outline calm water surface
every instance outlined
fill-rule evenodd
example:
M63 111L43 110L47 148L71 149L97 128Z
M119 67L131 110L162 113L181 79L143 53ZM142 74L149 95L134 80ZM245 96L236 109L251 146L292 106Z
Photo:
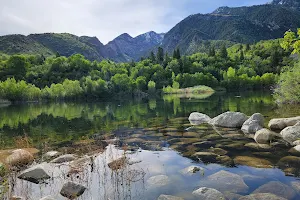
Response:
M208 125L192 126L187 119L191 112L198 111L214 117L226 111L238 111L250 115L259 111L266 117L266 125L270 119L276 117L290 117L300 115L300 107L290 106L278 107L269 93L261 93L215 94L206 98L202 96L194 96L186 98L181 98L177 96L166 96L156 99L110 101L93 103L63 103L41 104L13 105L0 107L0 149L5 149L27 147L34 147L40 150L37 156L37 162L44 162L43 154L51 150L57 150L64 153L74 153L79 156L92 155L93 159L83 159L77 163L50 167L54 177L43 184L36 184L16 178L18 173L13 173L9 179L10 188L3 198L13 195L21 196L27 199L37 200L45 196L50 195L57 199L64 199L59 193L63 184L68 181L74 181L87 187L87 191L78 199L109 199L113 200L122 199L145 199L154 200L161 194L174 195L188 200L198 199L191 194L196 189L205 186L218 189L229 197L235 195L235 200L241 195L250 194L260 186L271 181L278 181L285 184L291 188L291 181L298 181L300 165L283 166L279 162L281 158L290 155L289 148L282 143L266 148L256 147L252 138L235 129L214 128ZM231 187L224 187L224 183L217 181L211 181L211 175L224 170L238 175L245 184L242 188L240 183ZM118 170L113 170L108 167L108 163L125 155L128 161ZM193 155L197 152L211 152L217 148L225 150L217 157L197 157ZM149 177L163 175L168 177L167 183L161 183L152 184ZM203 169L195 174L184 173L183 169L192 165L200 167ZM300 199L299 194L294 194L292 199ZM247 157L251 159L246 162Z

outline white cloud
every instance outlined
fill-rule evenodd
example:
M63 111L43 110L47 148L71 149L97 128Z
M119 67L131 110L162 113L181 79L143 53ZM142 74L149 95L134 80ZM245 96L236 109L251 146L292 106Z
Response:
M205 0L110 0L0 0L0 35L11 34L23 34L51 32L66 32L80 35L97 36L102 42L106 43L121 34L126 32L133 36L152 30L158 32L166 32L182 19L193 12L197 11L194 6L203 5L199 8L199 12L204 12L214 4Z

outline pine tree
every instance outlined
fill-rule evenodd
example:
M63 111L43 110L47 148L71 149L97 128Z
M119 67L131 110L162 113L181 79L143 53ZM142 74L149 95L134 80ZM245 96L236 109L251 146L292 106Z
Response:
M210 57L214 57L216 53L215 51L215 47L213 47L209 49L209 55Z
M248 51L252 48L250 48L250 44L246 44L246 51Z
M220 56L225 59L228 57L228 53L225 45L222 45L220 52Z
M180 59L181 58L181 54L179 48L177 48L177 59Z
M243 50L241 50L240 53L240 61L243 61L245 59Z
M155 55L153 51L151 51L150 55L150 59L154 64L156 61Z
M158 47L157 58L158 63L162 63L164 60L164 51L162 47Z

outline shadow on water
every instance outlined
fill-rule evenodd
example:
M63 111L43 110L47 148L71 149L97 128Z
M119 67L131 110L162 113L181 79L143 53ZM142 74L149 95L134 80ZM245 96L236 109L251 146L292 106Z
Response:
M197 199L192 192L202 186L215 188L228 195L233 193L238 196L250 194L259 187L271 181L278 181L291 187L291 182L296 181L299 174L300 165L294 162L282 163L281 158L288 156L295 156L289 153L290 148L283 143L278 143L270 145L257 145L251 136L243 134L240 130L225 128L214 128L206 124L192 126L187 119L190 113L195 111L204 113L212 117L229 110L242 112L248 115L258 112L262 113L266 119L266 124L271 118L296 116L300 114L300 108L292 106L278 107L269 93L256 93L216 94L210 96L191 96L187 98L181 96L169 95L159 99L145 99L137 101L129 101L89 103L60 103L44 104L12 105L0 108L0 144L2 149L35 147L39 150L36 161L41 162L45 161L43 155L50 150L56 150L63 153L74 153L82 159L61 165L48 164L54 177L43 184L36 184L16 178L19 172L12 173L9 177L9 192L5 192L6 197L13 195L21 196L27 199L38 199L45 196L50 195L57 199L63 199L59 192L63 184L68 181L74 181L87 187L86 192L78 199L156 199L161 194L168 194L182 197L186 199ZM243 183L235 183L234 188L226 188L221 184L211 180L213 175L223 170L237 175ZM194 174L185 173L181 170L193 165L204 169ZM116 170L108 164L119 159ZM0 152L0 162L4 162L5 158ZM155 182L157 176L167 178ZM248 188L237 190L243 184ZM299 195L295 195L290 199L299 199Z

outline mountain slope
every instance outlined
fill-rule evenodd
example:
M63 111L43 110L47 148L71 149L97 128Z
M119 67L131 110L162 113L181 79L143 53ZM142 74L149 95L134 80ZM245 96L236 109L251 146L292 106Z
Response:
M65 56L70 56L77 53L84 55L87 59L92 60L101 60L103 57L96 48L97 45L101 45L100 41L98 42L94 40L99 40L94 38L93 39L92 41L91 38L85 37L80 38L80 37L71 34L65 33L46 33L44 34L32 34L27 37L38 42L54 52L58 52L60 55Z
M138 36L134 38L130 36L130 35L126 33L119 36L112 41L105 45L105 57L116 61L120 61L124 62L126 61L137 60L139 59L146 54L154 47L158 45L162 42L164 35L165 34L158 34L152 31L147 33Z
M300 0L272 0L274 1L270 3L274 5L279 5L291 8L296 10L300 10Z
M0 52L8 54L17 54L21 53L30 54L42 54L46 56L55 54L50 50L39 43L23 35L8 35L6 36L0 36Z
M290 29L295 29L300 27L300 12L289 8L285 6L269 4L267 5L263 5L247 7L239 7L235 8L223 7L219 8L211 14L201 14L191 15L179 23L166 34L162 45L167 51L171 52L175 48L179 47L185 54L188 48L190 53L193 53L190 45L197 46L197 41L200 42L204 40L226 40L239 43L251 43L263 40L279 38L283 36L284 32Z

